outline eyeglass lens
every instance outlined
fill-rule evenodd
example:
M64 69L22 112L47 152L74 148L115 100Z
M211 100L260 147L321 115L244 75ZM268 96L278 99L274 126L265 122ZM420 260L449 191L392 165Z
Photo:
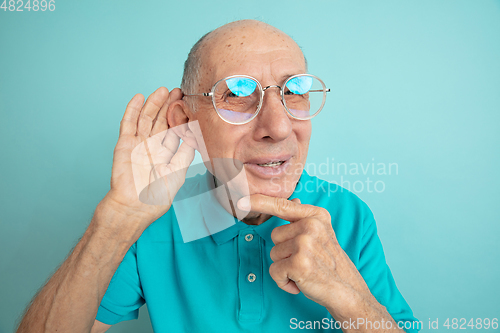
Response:
M257 82L251 78L245 77L232 77L221 81L215 86L213 96L214 104L220 116L231 123L244 123L253 117L258 110L258 107L261 102L262 92ZM311 76L304 76L293 77L285 82L284 93L284 102L286 107L293 116L300 119L307 119L316 114L321 108L324 102L326 96L324 85L317 79Z

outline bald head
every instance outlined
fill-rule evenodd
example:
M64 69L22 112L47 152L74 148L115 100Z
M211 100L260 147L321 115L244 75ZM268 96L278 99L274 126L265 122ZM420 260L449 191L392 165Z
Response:
M294 40L282 31L268 24L254 20L241 20L226 24L206 34L192 47L184 66L184 72L181 85L182 91L186 94L205 92L206 89L205 84L207 80L212 81L217 77L217 69L219 65L227 63L241 65L245 62L250 60L251 54L257 52L263 53L267 52L271 49L277 49L295 54L300 57L306 69L306 61L300 48ZM247 74L245 73L234 73L237 74Z

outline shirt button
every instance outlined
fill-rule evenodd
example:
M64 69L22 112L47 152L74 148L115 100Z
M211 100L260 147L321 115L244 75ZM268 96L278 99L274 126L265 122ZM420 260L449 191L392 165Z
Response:
M248 274L247 278L249 282L254 282L256 279L256 275L252 273Z
M245 234L245 239L248 243L249 242L253 240L253 234L248 234L246 236Z

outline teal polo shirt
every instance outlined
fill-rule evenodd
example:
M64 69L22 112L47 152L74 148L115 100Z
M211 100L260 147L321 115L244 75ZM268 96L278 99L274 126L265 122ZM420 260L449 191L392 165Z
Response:
M269 274L269 267L273 262L270 258L270 252L274 244L270 236L273 229L289 222L273 217L258 226L248 225L234 218L211 195L212 176L208 173L187 179L183 188L189 188L188 193L180 194L188 199L185 206L173 205L170 210L148 227L128 251L113 277L99 307L96 319L110 325L126 320L137 319L139 308L146 302L154 332L288 332L307 328L321 332L341 331L339 327L343 324L335 321L324 307L307 298L301 293L297 295L290 294L279 288ZM291 198L299 198L303 204L315 205L327 209L331 216L331 222L339 243L355 265L373 294L380 303L385 306L396 322L409 324L416 321L409 306L398 290L384 256L383 249L377 233L376 224L372 213L366 204L354 194L337 185L309 175L304 171ZM177 218L175 206L191 214L187 222ZM185 242L186 230L201 230L199 234L191 235L192 241ZM417 332L415 328L406 332Z

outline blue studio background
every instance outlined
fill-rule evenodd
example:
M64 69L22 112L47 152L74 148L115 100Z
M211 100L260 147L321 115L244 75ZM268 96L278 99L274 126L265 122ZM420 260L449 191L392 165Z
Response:
M29 301L67 255L83 233L98 202L109 189L112 155L125 105L136 92L148 95L161 85L171 89L180 85L183 63L191 46L206 32L231 21L246 18L258 19L273 25L295 38L308 59L310 73L320 76L332 90L322 113L313 122L313 133L308 162L318 168L307 168L322 178L349 186L373 209L388 262L398 286L427 332L428 321L438 318L441 332L446 318L500 318L500 257L498 239L500 232L500 176L498 172L500 127L500 1L496 0L278 1L56 1L56 11L20 12L0 11L0 277L0 332L10 332ZM137 321L120 323L109 332L148 332L152 329L144 306ZM377 182L377 190L367 188L367 180ZM345 163L347 170L337 168L335 163ZM376 171L386 165L386 173Z

